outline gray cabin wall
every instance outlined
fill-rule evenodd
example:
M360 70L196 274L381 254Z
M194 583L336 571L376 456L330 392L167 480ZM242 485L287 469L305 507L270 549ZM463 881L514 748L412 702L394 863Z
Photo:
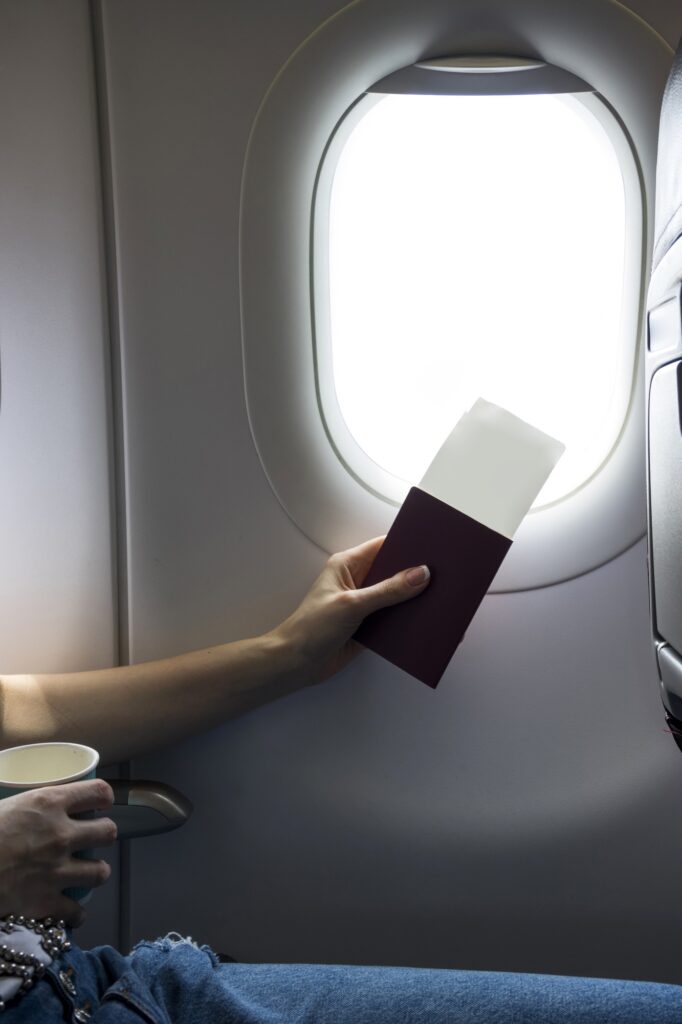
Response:
M195 816L182 831L132 843L123 899L131 920L122 943L175 929L243 960L404 963L682 980L678 953L682 911L668 894L682 853L682 760L664 729L649 643L645 549L642 540L620 558L583 577L545 590L488 597L435 694L368 653L337 678L134 763L133 774L174 783L196 803ZM136 661L248 636L272 627L295 606L327 557L290 522L267 483L251 438L244 400L238 281L238 233L241 171L249 130L267 86L288 56L339 4L256 0L247 5L205 0L102 0L98 63L106 88L120 337L127 523L125 636ZM101 647L84 644L71 667L115 660L117 631L111 548L111 391L102 367L91 383L100 448L89 480L98 495L106 598ZM84 86L69 96L55 123L89 125L83 160L94 161L92 45L85 2L1 2L28 30L55 11L71 42L54 60L63 72L81 52ZM80 316L89 296L103 309L99 211L90 206L88 267L96 269L71 294ZM94 898L87 941L113 941L117 916L111 890ZM682 14L673 2L646 5L646 15L674 43L682 28ZM83 329L84 348L104 365L106 330ZM57 561L46 565L44 577L65 595L75 590ZM40 79L29 33L20 43L23 72ZM29 551L40 526L29 523L10 536ZM55 195L50 174L34 186L49 210ZM17 109L34 119L26 91L14 84ZM27 641L12 663L29 669L32 648ZM50 522L69 524L69 510L52 509ZM60 666L53 647L44 667Z
M131 890L132 938L179 928L242 960L299 960L404 963L682 979L674 950L682 916L666 895L682 850L682 830L671 811L682 797L682 766L662 722L648 637L645 548L642 541L620 559L578 580L537 592L489 597L435 695L368 653L335 680L135 764L135 773L161 777L184 789L197 805L194 819L181 833L133 845ZM295 605L326 559L288 520L267 485L249 433L243 394L238 285L239 185L245 146L260 98L283 61L331 9L320 5L196 5L115 2L104 6L121 268L122 336L127 369L132 653L137 660L231 639L269 629Z

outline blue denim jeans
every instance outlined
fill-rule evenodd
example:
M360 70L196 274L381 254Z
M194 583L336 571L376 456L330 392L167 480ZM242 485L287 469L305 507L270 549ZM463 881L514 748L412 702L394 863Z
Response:
M219 964L211 950L171 935L155 942L142 942L126 957L107 946L84 952L76 947L61 957L31 991L9 1007L8 1024L194 1024L442 1024L680 1024L682 1020L682 987L649 983L533 975L414 968L259 964Z

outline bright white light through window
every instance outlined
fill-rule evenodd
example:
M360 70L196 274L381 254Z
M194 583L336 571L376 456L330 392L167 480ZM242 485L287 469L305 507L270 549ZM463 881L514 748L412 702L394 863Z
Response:
M501 405L563 441L568 448L536 504L557 500L579 486L597 469L615 443L627 409L634 343L625 353L621 333L625 230L625 196L619 160L602 124L575 98L559 96L387 96L371 107L353 129L341 153L332 183L329 229L329 271L332 367L339 410L357 444L383 469L410 483L417 482L454 423L479 395Z

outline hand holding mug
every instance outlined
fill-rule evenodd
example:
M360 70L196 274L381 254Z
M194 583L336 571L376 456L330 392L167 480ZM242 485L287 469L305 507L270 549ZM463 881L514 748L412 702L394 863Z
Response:
M53 785L40 779L21 776L30 753L33 766L38 758L42 759L41 772L48 756L76 757L77 745L44 744L0 752L0 797L0 916L11 913L34 917L52 916L74 926L82 922L84 915L81 905L72 898L106 882L111 870L106 861L74 856L91 848L112 844L116 838L116 825L111 819L91 817L95 812L109 810L114 799L111 788L104 780L91 778Z

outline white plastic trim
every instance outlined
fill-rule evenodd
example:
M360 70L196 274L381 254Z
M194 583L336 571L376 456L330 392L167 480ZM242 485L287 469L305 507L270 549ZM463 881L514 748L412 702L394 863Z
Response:
M313 200L321 157L343 116L374 82L397 69L444 53L519 52L519 36L527 55L561 67L590 82L607 106L616 111L623 128L611 136L621 149L628 193L633 194L633 174L646 201L643 213L635 202L627 214L632 220L631 244L640 247L639 258L629 254L626 287L638 296L628 314L632 336L639 338L633 368L635 383L623 430L608 460L590 480L572 495L527 517L493 586L494 591L520 590L548 585L589 571L627 549L645 532L644 431L641 362L645 282L640 268L648 266L658 111L673 51L655 31L621 5L604 0L583 0L567 5L560 0L517 0L514 26L509 27L509 7L503 0L493 0L483 15L472 0L428 0L421 6L390 0L357 0L324 23L292 56L272 84L256 117L248 147L243 176L240 242L243 347L247 407L254 440L267 478L284 509L306 535L330 553L389 530L396 508L381 496L380 483L369 490L361 471L344 463L322 417L317 386L313 334L316 314L312 289ZM627 136L632 142L629 161L625 154ZM636 242L638 216L642 229Z
M473 55L465 57L455 57L436 59L420 62L416 66L429 70L436 70L449 73L505 73L542 68L546 66L544 62L520 57L498 57L487 55L478 56Z

